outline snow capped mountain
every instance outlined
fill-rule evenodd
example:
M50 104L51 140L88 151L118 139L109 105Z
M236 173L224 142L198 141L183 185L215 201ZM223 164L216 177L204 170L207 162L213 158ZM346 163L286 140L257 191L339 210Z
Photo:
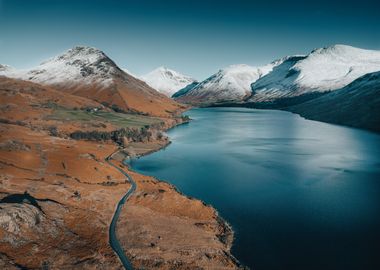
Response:
M196 80L188 76L179 73L173 70L169 69L165 67L160 67L156 69L145 75L142 75L140 78L153 88L166 95L170 97L179 90L196 81Z
M290 57L275 68L267 75L261 78L252 84L252 89L253 95L250 100L258 102L263 101L268 101L283 97L290 97L312 92L322 92L342 88L364 74L380 70L380 51L366 50L344 45L335 45L330 47L317 49L313 51L307 56L300 56Z
M64 91L111 105L115 105L124 110L133 110L150 114L164 116L170 111L176 111L178 104L157 92L154 88L178 101L198 105L207 105L226 102L257 102L278 100L285 97L296 97L305 94L322 92L339 89L349 84L356 79L368 73L380 71L380 51L366 50L344 45L337 45L329 47L317 49L306 55L288 56L261 67L254 67L242 64L229 66L219 71L200 83L189 77L164 67L159 68L141 77L145 82L133 75L127 70L120 69L106 54L95 48L83 46L78 46L46 61L31 70L18 70L6 65L0 65L0 75L31 81L51 86Z
M341 89L331 92L320 97L292 107L287 108L287 110L297 113L309 119L350 126L369 129L375 131L380 132L380 71L367 74L353 81L353 82Z
M236 101L241 101L252 93L250 87L251 83L262 77L273 69L273 67L283 62L280 59L278 62L274 62L262 67L254 67L243 64L237 65L232 65L219 71L205 80L192 87L181 90L173 96L180 102L197 104L209 104L221 102Z
M113 76L122 76L123 71L110 59L101 51L95 48L82 46L77 46L58 56L52 58L42 63L38 66L30 70L13 71L9 76L15 77L20 79L34 81L42 84L55 85L65 84L66 86L78 84L89 84L98 83L104 86L108 86L111 84Z
M35 82L42 84L51 86L59 90L66 91L73 94L95 100L121 110L147 113L147 114L159 116L166 116L178 110L179 104L159 93L144 82L130 75L121 69L103 52L95 48L83 46L77 46L59 55L52 58L29 70L11 70L7 68L0 69L0 75Z

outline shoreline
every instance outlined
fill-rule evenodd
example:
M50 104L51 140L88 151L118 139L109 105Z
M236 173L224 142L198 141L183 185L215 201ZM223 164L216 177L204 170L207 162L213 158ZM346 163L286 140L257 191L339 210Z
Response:
M226 246L227 250L225 253L236 265L238 269L250 269L245 266L241 264L239 260L231 253L231 249L233 245L235 232L232 227L219 213L217 209L210 204L205 203L203 200L193 197L187 195L178 189L175 185L170 183L167 181L158 178L154 176L150 176L159 182L165 183L167 185L180 195L190 200L195 201L200 201L204 206L209 207L214 211L216 216L215 218L217 222L222 229L222 233L217 236L220 242ZM123 165L127 166L128 170L133 172L137 174L144 175L144 174L134 170L131 166L128 161L135 159L139 159L150 154L163 150L169 146L172 142L168 135L168 139L166 143L162 145L158 144L156 148L145 151L131 157L125 147L117 151L125 156L124 157L121 162ZM164 130L167 132L170 130L182 125L189 124L193 120L191 119L187 121L179 123L176 123Z
M242 103L235 103L207 104L198 108L241 108L261 110L270 110L288 112L299 116L306 120L318 122L343 127L356 129L369 132L376 134L380 134L380 130L378 129L376 125L369 127L366 123L362 123L350 122L346 120L341 121L337 121L333 114L329 115L323 115L316 113L310 112L304 109L302 109L304 105L317 99L321 98L325 95L332 92L327 92L320 96L306 101L301 103L296 103L292 105L286 106L271 105L254 107L250 104Z

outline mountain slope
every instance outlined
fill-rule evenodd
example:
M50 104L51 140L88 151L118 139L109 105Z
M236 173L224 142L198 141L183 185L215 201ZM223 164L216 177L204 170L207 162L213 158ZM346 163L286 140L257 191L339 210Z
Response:
M195 79L172 70L165 67L160 67L147 74L139 77L144 81L150 86L155 89L169 97L171 97L174 93L183 88L195 82Z
M138 79L140 77L138 76L132 72L128 69L126 68L122 68L123 71L133 77Z
M42 63L38 66L30 70L14 71L4 71L0 73L6 76L27 80L43 84L52 86L57 89L65 91L75 95L86 97L119 109L119 110L136 112L158 116L168 116L181 109L180 105L159 93L140 80L128 74L118 67L108 56L98 49L89 47L77 46L58 56L52 58Z
M314 50L308 55L304 57L290 57L280 65L274 68L272 72L253 83L251 87L253 94L250 100L255 102L270 101L279 98L297 96L307 93L314 92L321 92L338 89L345 86L361 76L368 73L380 70L380 51L365 50L344 45L335 45L333 46Z
M220 70L216 73L193 87L188 88L185 90L181 90L174 95L175 99L181 102L193 104L198 104L205 105L222 102L237 101L241 101L251 93L250 87L251 83L268 73L276 63L273 63L260 68L253 67L243 64L230 66Z
M184 95L190 91L199 84L198 82L194 82L190 84L176 92L172 95L172 98L176 98L181 96Z
M380 132L380 72L373 72L365 75L357 79L345 87L304 103L287 108L286 110L297 113L304 117L309 119L332 123L367 129Z
M36 83L0 76L0 237L0 269L125 269L109 244L109 227L117 206L131 186L122 171L127 172L137 184L136 192L128 201L128 206L122 209L118 218L117 237L135 269L167 269L218 269L241 269L230 252L234 232L218 215L217 211L198 200L184 196L171 185L148 176L144 176L130 170L121 162L130 155L142 155L159 149L169 143L166 136L161 136L163 131L179 122L169 119L130 114L117 113L92 100L77 96ZM109 155L120 149L120 143L128 149ZM150 245L158 237L153 249ZM193 224L207 224L197 227Z

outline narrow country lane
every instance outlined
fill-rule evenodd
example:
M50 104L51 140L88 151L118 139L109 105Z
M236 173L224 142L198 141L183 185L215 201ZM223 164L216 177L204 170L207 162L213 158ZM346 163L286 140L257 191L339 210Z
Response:
M111 247L115 251L122 263L125 269L129 270L133 270L133 266L127 257L120 243L117 238L116 231L116 227L118 219L120 215L120 212L123 206L128 199L133 193L136 189L136 184L134 180L123 170L111 162L112 156L118 152L119 150L110 155L105 159L107 163L119 171L124 175L125 175L129 183L131 183L131 187L129 189L119 202L117 206L110 225L109 230L109 242Z

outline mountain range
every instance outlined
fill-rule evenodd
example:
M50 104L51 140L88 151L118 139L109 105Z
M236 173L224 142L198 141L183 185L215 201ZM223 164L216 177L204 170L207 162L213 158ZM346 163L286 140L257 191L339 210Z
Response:
M344 45L335 45L333 46L314 50L306 56L291 57L273 69L273 71L266 76L252 83L252 96L249 100L257 102L264 101L269 101L277 98L286 97L298 96L306 93L331 91L342 88L363 75L380 70L380 51L365 50Z
M380 52L360 49L342 45L313 50L309 55L288 56L261 67L233 65L220 70L205 80L200 82L167 68L161 68L141 77L122 69L101 50L85 46L77 46L30 69L18 70L7 65L0 65L0 128L1 134L0 149L1 177L0 212L2 243L0 247L0 269L121 269L120 262L110 245L110 225L127 193L132 195L120 216L116 234L125 253L137 268L159 268L176 269L180 266L185 269L246 269L229 253L234 236L231 228L218 215L217 211L201 202L178 193L174 186L129 170L122 160L156 151L169 144L164 131L189 119L180 114L189 107L176 101L199 106L233 106L256 107L287 110L309 119L371 130L380 133ZM133 190L131 181L136 181L137 189Z
M220 70L203 81L186 88L186 91L182 90L174 95L175 99L181 102L193 104L206 104L231 101L239 101L250 95L251 91L250 86L252 82L260 78L270 72L277 63L278 62L262 67L254 67L243 64L230 66Z
M376 72L380 71L380 51L362 49L344 45L335 45L328 47L316 49L305 55L286 56L261 67L255 67L243 64L227 66L200 82L190 77L165 67L160 67L142 76L133 75L126 69L122 69L103 52L95 48L83 46L77 46L30 69L18 70L6 65L0 65L0 75L38 83L74 95L91 99L117 111L167 117L184 110L186 106L181 103L199 106L231 105L265 108L287 109L313 119L325 119L324 121L368 128L365 123L356 125L349 121L351 109L359 106L362 113L370 114L376 106L380 104L376 96L379 90ZM364 99L371 96L366 109ZM337 108L346 116L337 115ZM345 105L338 105L334 109L332 103ZM370 129L375 130L373 122Z
M212 105L216 103L245 102L269 102L280 98L301 96L305 94L317 92L327 92L342 88L363 75L380 70L380 51L368 50L360 49L345 45L336 45L328 47L316 49L307 55L302 55L288 56L275 61L270 64L258 68L245 65L234 65L221 70L203 81L190 87L181 90L172 96L180 102L198 105Z

